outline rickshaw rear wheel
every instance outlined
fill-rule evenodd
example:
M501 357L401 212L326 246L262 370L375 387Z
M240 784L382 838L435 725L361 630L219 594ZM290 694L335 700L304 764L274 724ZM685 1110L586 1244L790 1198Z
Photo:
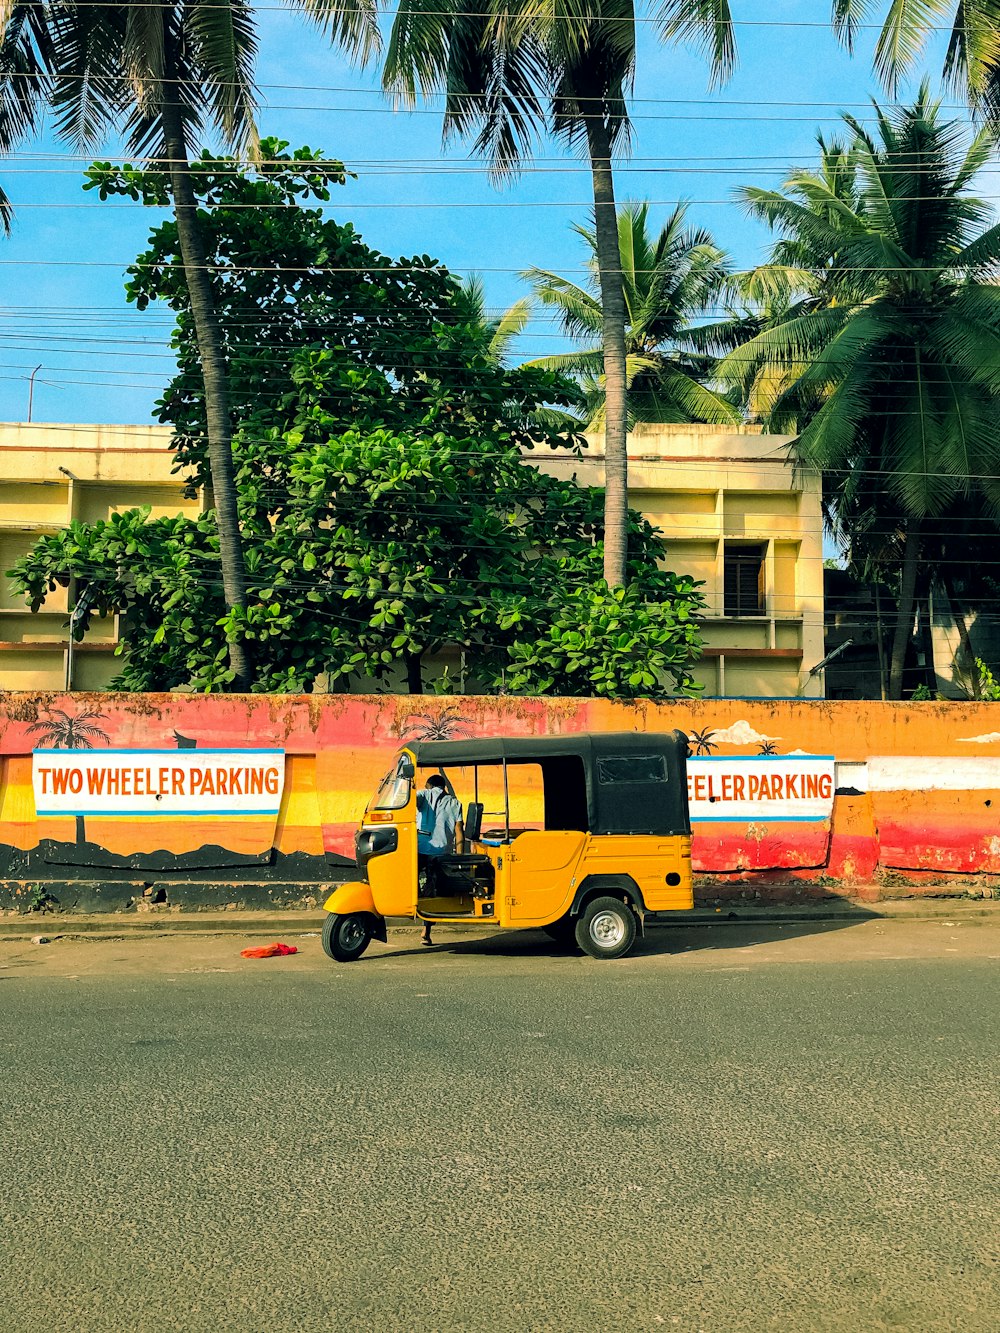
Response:
M341 915L334 913L328 914L322 930L322 942L325 953L334 960L340 962L350 962L360 957L368 946L373 935L373 923L369 913L360 912Z
M582 950L594 959L617 959L628 953L633 946L637 930L635 914L624 901L612 897L600 897L587 904L576 924L576 941Z

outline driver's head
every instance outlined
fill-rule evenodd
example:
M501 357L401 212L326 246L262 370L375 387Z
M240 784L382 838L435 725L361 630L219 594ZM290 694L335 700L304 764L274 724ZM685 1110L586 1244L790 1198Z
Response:
M447 785L444 778L441 775L433 774L426 779L425 788L430 789L438 789L443 791L447 790Z

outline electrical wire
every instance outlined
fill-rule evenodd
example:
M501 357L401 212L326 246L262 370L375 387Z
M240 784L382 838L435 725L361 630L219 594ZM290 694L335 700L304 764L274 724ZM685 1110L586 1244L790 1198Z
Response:
M815 174L815 168L803 162L790 161L790 153L766 155L661 155L649 158L625 157L614 165L615 174L751 175L760 172L771 174ZM361 159L344 164L348 174L357 177L355 185L368 181L413 176L489 176L492 168L469 159L455 160L429 159ZM3 176L67 176L81 181L86 175L79 167L95 160L89 153L75 158L46 152L33 155L23 153L0 155L0 160L15 164L3 167ZM541 157L528 159L519 170L519 176L590 175L590 164L582 159ZM188 163L194 170L208 170L213 177L253 177L256 183L268 183L267 173L257 174L257 169L268 164L226 158L207 163L194 159ZM894 156L894 166L918 177L935 175L933 168L925 166L922 159L908 160L904 154ZM172 160L161 157L128 159L127 165L151 172L165 170ZM288 207L323 210L335 207L342 197L336 193L330 199L310 198ZM307 164L287 163L277 159L270 163L297 177L307 175ZM754 120L742 115L730 118L691 116L696 121ZM199 207L238 208L239 204L220 201L209 205L199 201ZM366 108L329 108L344 113L371 115ZM76 161L78 166L44 167L35 163ZM331 191L352 188L348 182L330 182ZM172 205L138 203L139 208L169 209ZM738 167L703 166L707 163L738 162ZM764 117L764 122L786 124L787 120ZM326 163L317 160L317 169Z
M439 270L449 273L522 275L522 267L470 265L404 264L389 261L383 265L313 265L205 263L188 265L190 269L230 275L243 273L334 274L388 273L392 274L415 273L425 274ZM119 261L33 259L24 257L16 259L0 259L0 266L11 268L41 267L46 268L114 268L121 272L161 268L164 261L147 262L139 260ZM939 274L946 271L942 265L842 265L833 268L804 266L802 270L820 278L867 274ZM589 275L592 271L591 266L586 262L573 266L547 266L547 270L561 274L582 272ZM655 274L658 270L638 267L630 271L640 275Z
M501 610L503 595L513 598L525 611L546 612L554 605L548 598L527 596L519 586L510 590L500 589L501 598L495 598L496 589L490 588L490 595L462 595L427 592L401 593L389 590L363 590L332 610L316 602L308 603L309 615L317 619L371 626L371 616L389 608L385 604L399 604L403 609L392 612L400 620L384 628L389 632L406 624L402 617L407 607L435 605L468 611L476 608ZM868 630L892 617L873 612L865 616L855 609L846 614L828 606L823 617L811 617L800 609L787 612L776 609L749 615L728 614L705 607L693 618L707 627L719 621L751 628L763 625L772 620L779 624L810 623L818 627L824 622L839 630ZM222 577L209 574L179 576L174 572L144 574L144 582L162 585L168 597L175 595L178 587L199 588L208 595L222 592ZM322 590L342 599L347 591L358 592L353 586L324 581L306 585L275 580L262 583L263 600L273 600L280 594ZM1000 615L996 611L978 610L979 603L995 607L995 601L960 597L957 603L967 611L976 615L976 624L991 625L1000 623ZM72 576L88 585L121 583L117 575L110 575L100 566L89 572L86 567L74 566ZM17 611L13 614L60 616L68 614L64 608L46 610L44 605L39 612ZM743 645L755 648L766 656L768 645ZM366 601L373 605L368 615L360 604ZM591 585L581 582L577 590L585 590ZM646 608L653 608L661 604L647 601ZM724 645L709 644L704 646L725 649ZM287 611L292 614L297 608L288 605Z
M371 536L373 541L391 542L402 540L414 524L427 524L427 540L444 539L438 526L450 522L456 525L468 515L467 503L444 495L432 500L398 490L386 491L375 497L359 487L341 486L330 493L330 510L342 514L346 508L355 519L372 513L389 522L397 520L403 524L399 532ZM803 540L820 540L825 526L820 516L762 513L750 533L738 536L711 528L689 527L675 519L669 532L657 526L655 511L641 514L656 529L665 550L681 549L693 542L714 545L758 545L767 538L754 534L767 528L767 536L779 543L800 545ZM281 522L283 509L293 508L307 487L294 488L265 482L248 502L258 514L266 504L272 521ZM498 488L491 491L491 499L512 506L504 530L515 538L524 533L524 519L539 520L540 514L526 509L521 491ZM977 567L1000 565L1000 518L972 514L962 520L965 526L980 525L984 535L998 537L998 560L977 558ZM930 517L924 520L920 533L929 540L955 538L954 526L937 527ZM476 542L463 533L454 539L465 552L484 551L491 554L496 548L495 541ZM826 561L823 555L811 556L798 552L794 563L805 565ZM941 557L937 562L967 569L968 559ZM37 525L57 532L65 525L60 521ZM189 512L176 515L195 522L199 515ZM783 531L781 522L794 520L794 525ZM770 495L793 495L797 493L769 491ZM869 494L892 494L884 489L876 489ZM696 563L704 567L705 558L696 558ZM140 508L141 501L129 508Z
M715 26L729 28L831 30L831 20L763 19L731 18ZM430 17L453 18L492 18L489 10L433 9L426 8L412 9L401 4L396 14L419 18ZM130 0L126 8L138 10L157 10L171 14L177 7L176 0ZM926 33L954 33L975 34L977 30L974 26L956 23L921 25ZM578 23L581 15L575 13L526 16L526 23L550 24L554 21ZM665 26L664 18L657 16L633 15L620 21L626 26L641 25ZM884 31L884 23L855 20L849 25L852 33ZM323 6L323 17L344 14L357 17L357 6ZM255 12L271 12L288 13L288 6L263 3L254 5ZM74 9L104 8L104 0L74 0ZM227 13L231 12L231 5L221 0L217 4L201 3L198 10L205 12L217 9ZM25 9L37 8L44 13L48 8L50 0L19 0ZM230 84L220 81L204 80L208 86L243 86L235 81ZM191 80L175 79L162 82L190 83Z
M529 209L568 209L578 211L593 208L593 200L530 200L497 199L489 201L447 200L419 200L392 202L366 201L351 201L350 212L370 210L386 211L403 210L407 212L425 210L485 210L505 212ZM740 203L739 197L702 197L685 194L671 199L642 199L651 206L673 209L682 205L702 207L729 206ZM299 211L298 205L286 203L264 204L257 203L233 204L219 202L198 204L206 213L252 211L260 212ZM24 210L43 211L104 211L106 204L90 202L21 203L14 199L11 205L14 215ZM907 203L936 202L940 197L936 195L907 195ZM122 210L142 210L150 207L140 202L116 202L115 207ZM980 193L976 197L985 202L1000 201L1000 193Z
M632 450L628 458L629 465L649 471L663 471L675 474L679 467L703 472L712 469L722 473L741 468L759 471L760 467L780 462L790 470L795 468L818 475L850 477L904 475L920 478L967 481L984 480L1000 482L1000 473L971 473L924 469L907 469L902 473L894 473L891 469L854 467L842 469L821 469L796 461L793 456L778 457L777 450L790 450L792 437L788 436L785 443L775 445L775 456L759 458L680 457L670 458L643 455ZM584 450L580 456L571 451L560 452L540 443L536 449L522 451L521 458L526 462L541 460L546 463L577 467L603 463L603 452ZM33 422L29 423L0 423L0 449L38 448L14 442L5 443L5 432L63 432L78 435L94 431L96 425ZM99 429L126 436L133 434L147 437L151 431L163 432L163 451L169 450L170 427L135 423L119 424L101 424ZM690 429L697 431L709 429L717 435L748 439L767 439L767 434L755 428L718 426L691 423ZM448 448L449 459L483 460L483 451ZM245 436L246 443L265 444L271 442L269 437ZM207 443L207 435L192 434L184 439L192 443ZM95 445L83 446L83 452L100 452ZM343 423L342 433L346 434L353 430L349 423ZM669 428L684 431L687 426ZM782 493L771 488L767 493Z
M872 99L867 97L859 101L821 101L809 99L734 98L713 94L694 97L628 97L630 103L693 105L717 104L745 106L770 105L785 107L870 107ZM344 92L365 96L384 97L392 95L377 87L363 88L352 85L290 83L253 80L254 89L302 92ZM84 75L65 71L45 75L47 82L77 81ZM205 83L215 89L227 87L243 88L246 81L211 79ZM30 72L10 70L2 77L24 81L37 81L38 76ZM105 83L118 82L132 86L132 77L126 74L116 75L108 72L101 75ZM190 86L191 79L161 76L157 80L158 84ZM969 112L968 101L949 102L942 100L942 109ZM469 100L489 101L493 94L470 91L462 95ZM603 103L606 99L600 95L589 96L580 94L574 101ZM444 90L423 93L422 100L439 99L448 96ZM891 98L882 105L891 108L905 108L907 103Z

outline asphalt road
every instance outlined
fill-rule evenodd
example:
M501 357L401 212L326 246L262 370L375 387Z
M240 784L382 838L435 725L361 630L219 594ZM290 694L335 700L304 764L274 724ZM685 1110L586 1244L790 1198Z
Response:
M354 965L333 966L310 938L296 957L248 963L237 956L243 940L228 938L0 944L3 1188L0 1194L0 1329L41 1330L468 1330L996 1330L1000 1323L1000 1100L1000 924L946 921L656 932L631 959L609 964L560 953L536 933L418 948L415 934L395 936Z

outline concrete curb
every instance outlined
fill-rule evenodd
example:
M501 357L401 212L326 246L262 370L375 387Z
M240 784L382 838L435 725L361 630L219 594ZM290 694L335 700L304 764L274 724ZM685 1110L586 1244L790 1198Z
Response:
M0 940L26 938L41 934L51 937L123 938L181 934L300 936L318 934L322 927L323 912L298 911L279 913L236 911L220 913L205 912L80 915L35 913L0 917ZM647 919L647 928L664 929L760 924L859 923L873 919L923 921L956 919L1000 922L1000 901L966 898L898 899L874 903L846 899L796 907L739 905L666 914ZM494 934L498 927L487 925L441 925L435 931L450 934ZM389 919L390 930L415 933L420 927L410 918Z

